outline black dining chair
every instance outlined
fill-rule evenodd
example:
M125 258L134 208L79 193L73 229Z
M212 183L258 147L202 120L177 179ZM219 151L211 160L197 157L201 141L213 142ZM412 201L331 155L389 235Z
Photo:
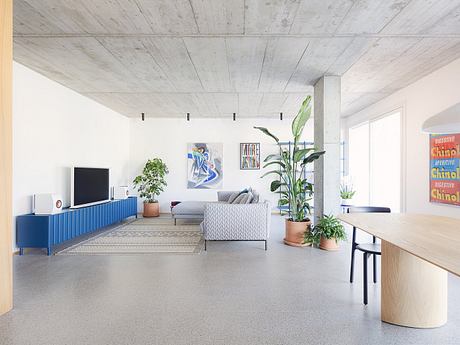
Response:
M351 257L350 279L350 283L353 283L354 273L354 266L355 250L363 251L363 302L366 306L368 303L368 281L367 277L368 273L368 260L371 255L373 256L373 282L376 283L377 281L377 255L381 255L381 249L380 244L376 243L376 237L372 235L372 243L356 243L356 227L353 227ZM365 206L361 207L350 207L347 209L347 213L390 213L391 209L387 207L378 207Z

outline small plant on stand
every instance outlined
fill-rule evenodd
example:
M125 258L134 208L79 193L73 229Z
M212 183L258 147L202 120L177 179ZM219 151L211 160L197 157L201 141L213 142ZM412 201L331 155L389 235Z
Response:
M304 239L304 243L310 243L314 245L318 245L322 249L331 251L339 249L338 242L346 240L346 233L344 227L338 219L332 215L324 215L314 227L309 231L305 232Z
M340 195L342 200L341 201L342 205L351 205L352 203L351 199L352 200L356 192L353 187L353 185L351 180L348 176L343 178L340 188Z

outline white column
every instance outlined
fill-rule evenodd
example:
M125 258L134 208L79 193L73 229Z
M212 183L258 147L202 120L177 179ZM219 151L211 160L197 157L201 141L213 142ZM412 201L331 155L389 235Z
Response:
M341 96L341 80L339 76L323 76L314 86L314 130L315 146L317 150L325 150L326 152L323 157L315 161L314 168L314 219L316 220L324 214L330 214L337 215L340 211L340 134Z

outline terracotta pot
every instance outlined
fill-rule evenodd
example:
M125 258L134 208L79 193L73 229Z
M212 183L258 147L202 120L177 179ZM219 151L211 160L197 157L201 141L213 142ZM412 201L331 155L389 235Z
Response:
M144 206L143 217L158 217L160 214L159 203L157 202L153 203L144 203Z
M301 247L310 245L309 243L305 244L302 243L304 238L304 234L307 230L311 224L310 220L302 222L294 222L286 219L285 226L285 236L284 243L288 245L293 246Z
M335 251L339 249L339 247L337 243L335 238L329 239L327 239L322 236L321 237L319 247L320 248L324 250L333 251Z

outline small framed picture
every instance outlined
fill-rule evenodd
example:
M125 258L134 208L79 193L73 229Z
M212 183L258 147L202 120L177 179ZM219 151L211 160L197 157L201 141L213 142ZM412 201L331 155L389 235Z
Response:
M260 143L240 143L240 170L260 170Z

